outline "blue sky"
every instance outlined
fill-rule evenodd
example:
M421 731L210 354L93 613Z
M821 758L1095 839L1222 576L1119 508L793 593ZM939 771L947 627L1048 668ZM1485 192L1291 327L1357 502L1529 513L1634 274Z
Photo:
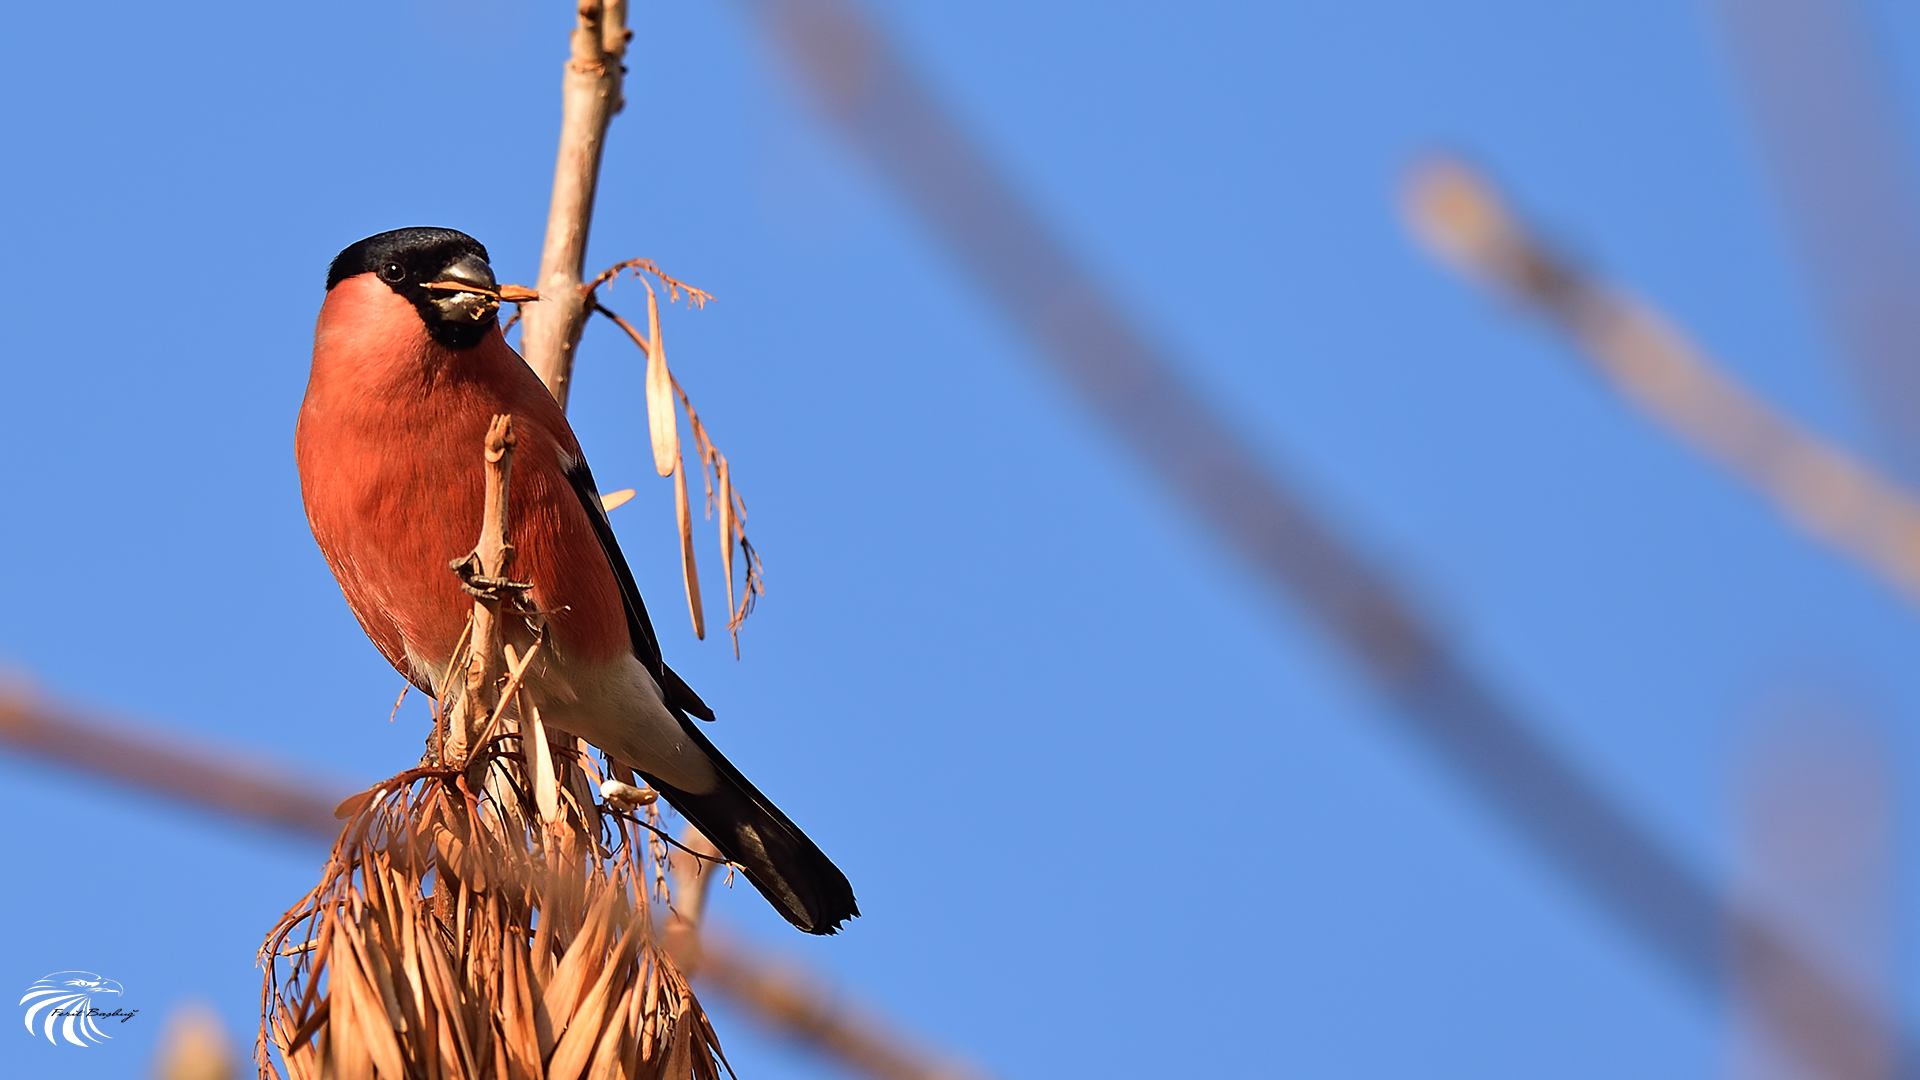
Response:
M615 520L673 662L722 716L712 735L850 874L867 916L835 940L796 935L745 887L717 899L721 917L1001 1075L1700 1076L1729 1068L1730 1016L1674 982L1393 725L1341 656L1160 493L814 112L739 7L636 0L627 107L609 140L589 266L646 254L718 300L667 322L677 372L734 468L770 580L736 663L721 639L695 643L680 612L670 487L652 477L637 356L608 326L588 332L572 412L601 486L641 488ZM1735 875L1734 765L1777 700L1841 699L1886 726L1899 775L1913 772L1920 624L1913 609L1627 409L1549 335L1439 269L1403 232L1394 201L1404 168L1430 148L1467 151L1580 254L1661 305L1756 390L1846 446L1875 445L1799 270L1707 4L1692 3L874 3L874 9L988 149L1228 418L1420 595L1461 650L1651 828L1722 882ZM569 5L502 0L306 5L7 5L4 53L0 395L7 408L0 556L12 598L0 659L58 695L364 784L412 763L426 725L418 700L386 723L398 679L358 631L304 527L291 438L328 259L359 236L411 224L451 225L483 240L503 281L532 280L546 211ZM176 1002L207 998L251 1044L259 938L316 877L324 850L1 755L0 989L73 967L117 978L143 1013L107 1048L51 1048L16 1028L0 1071L79 1078L129 1076ZM716 1006L721 1039L744 1077L827 1076ZM1902 88L1915 86L1916 15L1885 3L1873 23ZM1893 968L1913 986L1913 920L1900 904Z

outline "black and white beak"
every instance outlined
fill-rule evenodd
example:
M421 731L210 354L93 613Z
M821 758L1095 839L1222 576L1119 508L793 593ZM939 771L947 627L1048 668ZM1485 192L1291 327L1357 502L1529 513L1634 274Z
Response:
M431 302L443 320L454 323L479 322L492 317L498 309L497 285L489 264L477 254L465 254L444 268L437 277L437 283L456 283L475 286L475 291L435 290Z

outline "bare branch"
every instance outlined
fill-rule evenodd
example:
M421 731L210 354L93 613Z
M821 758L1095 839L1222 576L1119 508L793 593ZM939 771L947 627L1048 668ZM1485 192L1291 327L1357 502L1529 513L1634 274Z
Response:
M604 141L611 118L623 107L623 59L630 33L625 24L625 0L580 0L577 22L571 38L571 53L563 77L563 112L553 191L537 287L545 301L523 308L522 355L564 408L567 401L574 359L585 318L581 280Z

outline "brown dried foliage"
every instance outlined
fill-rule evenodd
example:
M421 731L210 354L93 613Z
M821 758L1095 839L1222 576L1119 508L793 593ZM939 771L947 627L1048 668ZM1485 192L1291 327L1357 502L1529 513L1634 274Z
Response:
M560 1080L718 1077L719 1043L685 979L654 940L646 888L649 856L638 840L644 826L631 817L599 812L582 782L560 782L561 822L542 824L516 732L483 743L470 768L427 767L401 774L343 807L352 814L319 885L283 917L263 947L263 1022L256 1049L262 1076L279 1077L275 1054L290 1078L482 1078ZM585 780L594 765L583 753L564 754L567 778ZM484 776L477 795L468 781Z
M736 658L739 654L739 630L765 588L762 559L745 535L745 503L733 485L728 460L716 448L687 395L667 365L655 281L668 292L668 303L677 302L684 293L691 307L702 308L712 295L664 273L651 259L636 259L618 263L602 272L584 287L588 309L609 318L624 330L648 359L646 386L650 436L658 473L675 481L676 512L681 536L683 578L695 635L704 639L705 622L693 542L691 517L675 400L685 414L702 470L706 493L706 517L713 520L717 510L722 568L727 587L728 627ZM645 335L599 300L599 290L624 274L639 280L647 290L648 331ZM742 571L736 575L736 552Z

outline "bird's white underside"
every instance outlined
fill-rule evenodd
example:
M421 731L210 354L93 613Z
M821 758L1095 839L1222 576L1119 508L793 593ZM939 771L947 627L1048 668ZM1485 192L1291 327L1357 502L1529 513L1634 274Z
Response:
M677 718L665 707L659 685L637 658L629 654L594 667L569 662L548 647L535 660L525 682L544 723L588 741L631 767L683 791L697 794L714 790L718 777L702 749L687 736ZM446 659L428 659L405 642L409 665L443 697Z

